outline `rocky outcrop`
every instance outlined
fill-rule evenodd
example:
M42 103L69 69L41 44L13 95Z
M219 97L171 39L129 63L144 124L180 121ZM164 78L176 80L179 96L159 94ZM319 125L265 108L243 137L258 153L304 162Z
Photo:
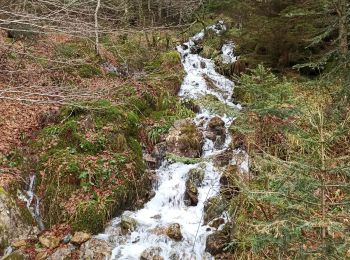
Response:
M191 169L188 173L188 180L189 180L195 185L198 187L200 187L201 186L204 179L204 177L205 173L203 169L199 168L193 168L195 169Z
M20 204L8 193L4 189L0 187L0 256L4 253L5 248L11 244L12 242L37 236L36 235L39 231L35 224L35 222L25 204Z
M220 148L224 143L226 139L226 133L225 122L219 117L213 117L209 122L207 128L206 137L214 142L214 147L216 148Z
M173 126L169 131L168 137L166 138L167 150L170 153L174 154L178 156L193 158L199 158L202 153L202 148L204 141L202 133L198 129L192 120L185 119L181 120L175 122Z
M180 224L176 223L172 224L168 227L166 232L167 236L176 241L181 241L183 237L181 232L181 228Z

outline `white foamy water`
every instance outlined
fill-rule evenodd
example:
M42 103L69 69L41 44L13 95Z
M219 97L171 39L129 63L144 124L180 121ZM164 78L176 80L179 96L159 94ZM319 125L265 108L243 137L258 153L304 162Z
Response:
M160 248L159 255L166 259L191 259L195 260L214 259L211 255L205 252L206 237L213 231L203 223L203 210L205 202L210 198L218 194L220 187L219 181L221 172L215 168L211 158L216 154L227 149L231 141L228 128L234 119L225 115L219 117L225 122L226 130L226 138L224 144L217 149L211 140L206 139L203 149L202 163L190 165L179 163L172 163L165 161L161 167L156 171L157 179L157 184L154 189L156 195L138 211L123 213L137 221L137 228L125 236L112 234L113 227L118 227L121 221L120 217L115 218L104 234L100 234L96 237L116 242L111 259L123 259L128 260L139 259L143 251L150 248ZM215 71L215 66L212 60L203 58L198 54L192 53L191 48L196 46L196 42L200 41L205 35L204 29L193 37L187 42L177 48L182 58L182 62L186 75L178 95L183 98L197 98L209 94L216 96L220 101L231 107L239 109L240 108L232 103L232 98L234 83ZM184 202L185 184L189 170L200 167L205 170L205 175L203 183L198 189L199 194L197 206L186 206ZM161 232L155 232L155 230L163 230L173 223L180 224L183 237L182 241L174 241ZM201 112L192 120L204 130L210 119L218 115L212 113L204 107ZM222 54L230 58L226 62L234 62L233 44L228 44ZM218 34L222 33L226 28L222 21L217 24L209 27L206 30L212 30Z

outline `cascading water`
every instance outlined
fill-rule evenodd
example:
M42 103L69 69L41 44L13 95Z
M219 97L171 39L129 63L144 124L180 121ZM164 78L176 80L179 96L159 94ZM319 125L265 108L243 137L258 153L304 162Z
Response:
M44 230L44 226L40 213L40 201L38 197L34 192L34 187L36 175L33 175L29 177L29 181L27 191L26 189L25 194L18 194L18 197L25 202L26 202L27 207L36 221L40 230Z
M149 202L145 204L143 209L133 212L127 212L123 214L137 221L137 226L134 231L124 236L114 236L110 230L121 224L121 217L115 218L104 234L100 234L97 238L113 240L116 245L112 254L112 259L139 259L144 251L151 248L157 250L157 254L165 259L214 259L211 255L205 252L206 237L211 233L209 226L203 225L203 212L205 201L219 193L220 186L219 182L220 172L215 168L212 157L227 149L231 141L228 129L234 118L227 116L219 116L202 106L200 113L195 117L194 121L201 129L205 129L210 119L214 117L219 117L224 121L226 129L226 137L223 145L216 147L212 141L206 138L202 156L203 162L199 164L188 165L181 163L172 163L165 161L157 171L158 181L155 190L156 194ZM186 73L179 95L182 98L198 98L205 95L212 95L229 107L240 109L239 105L232 104L232 98L234 83L215 71L215 65L213 61L202 57L193 51L197 44L205 35L205 29L194 36L187 42L177 48L182 58L182 63ZM185 184L188 172L192 169L202 167L205 172L204 181L198 189L198 204L194 206L186 206L184 202ZM180 224L183 238L181 241L175 241L164 235L154 231L163 229L174 223ZM231 43L223 45L222 54L223 63L233 63L236 59L233 51L235 46ZM227 29L222 21L215 25L207 27L206 30L212 30L218 34ZM207 83L208 79L214 84L216 88L210 88Z

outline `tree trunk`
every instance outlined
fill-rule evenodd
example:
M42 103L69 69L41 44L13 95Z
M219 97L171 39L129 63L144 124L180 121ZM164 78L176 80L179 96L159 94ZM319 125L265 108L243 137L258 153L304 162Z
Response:
M340 52L343 58L346 58L348 53L348 42L347 35L348 37L347 10L347 0L339 0L338 3L337 11L339 19L339 42Z

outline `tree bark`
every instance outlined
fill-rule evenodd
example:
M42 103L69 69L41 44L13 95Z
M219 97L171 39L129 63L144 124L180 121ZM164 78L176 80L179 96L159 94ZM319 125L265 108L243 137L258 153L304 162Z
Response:
M97 55L101 54L100 53L99 48L99 32L98 17L98 13L100 8L101 2L101 0L97 0L97 3L94 16L95 18L95 50Z

